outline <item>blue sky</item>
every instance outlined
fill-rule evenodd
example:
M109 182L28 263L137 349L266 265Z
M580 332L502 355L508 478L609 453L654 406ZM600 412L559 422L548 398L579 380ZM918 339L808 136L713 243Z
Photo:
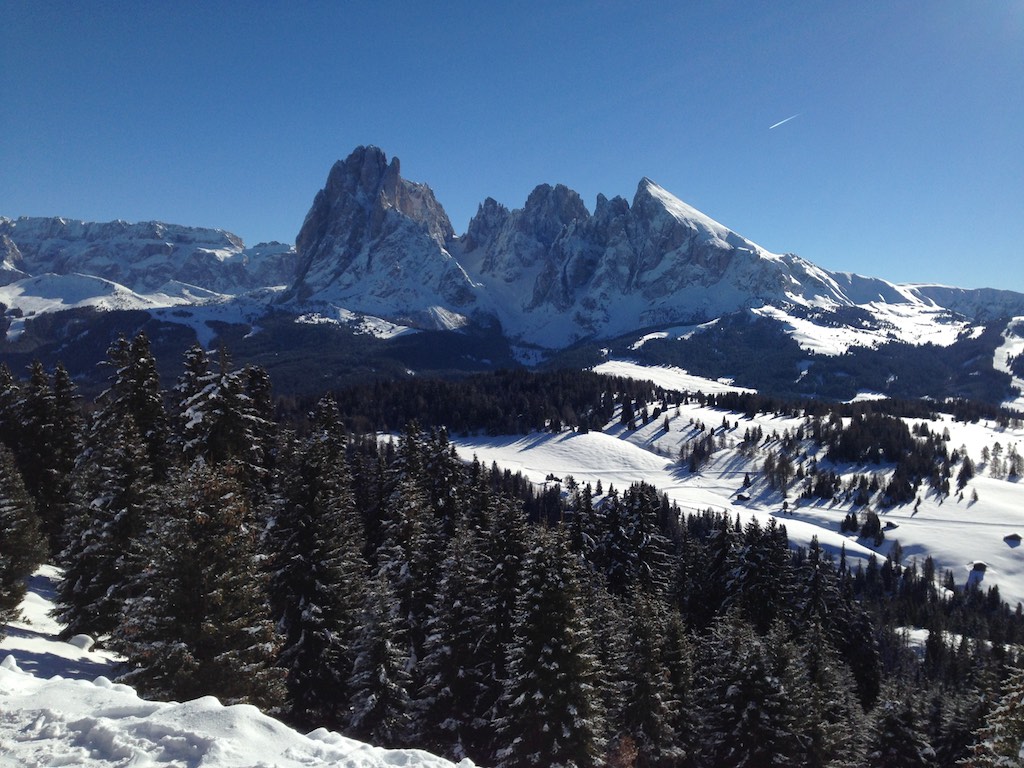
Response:
M630 198L645 175L685 201L773 252L794 252L823 266L896 280L1024 289L1024 0L922 0L918 2L515 2L66 2L0 0L0 216L56 215L93 220L157 220L232 230L249 244L274 239L291 242L331 165L359 144L374 144L401 160L404 177L431 185L459 233L487 195L514 209L538 183L563 183L579 191L592 210L597 193Z

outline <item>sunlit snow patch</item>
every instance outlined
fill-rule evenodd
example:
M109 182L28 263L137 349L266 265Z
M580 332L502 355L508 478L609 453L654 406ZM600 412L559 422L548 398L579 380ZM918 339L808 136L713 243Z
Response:
M296 323L314 325L328 325L345 326L357 334L368 335L384 340L418 332L414 328L393 323L378 317L359 314L343 308L338 308L334 316L314 312L303 314L296 318Z
M644 366L633 362L621 360L609 360L592 368L595 373L637 380L648 380L665 389L678 391L701 392L708 394L727 392L754 393L755 390L734 385L731 379L711 379L690 374L686 370L671 366Z
M892 304L874 302L857 306L868 314L870 319L859 327L845 323L829 324L794 315L778 307L768 305L752 310L756 314L776 320L786 326L791 337L804 349L815 353L834 356L845 354L852 347L872 348L891 342L903 342L916 345L931 344L948 347L958 340L965 331L977 335L981 329L941 308L919 304Z

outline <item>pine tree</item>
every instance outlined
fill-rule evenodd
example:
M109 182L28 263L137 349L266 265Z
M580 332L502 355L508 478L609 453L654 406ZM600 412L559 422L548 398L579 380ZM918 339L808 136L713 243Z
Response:
M1024 671L1016 670L1006 683L1004 692L985 719L983 726L976 731L974 744L969 750L969 754L958 764L972 768L999 768L1024 765L1024 691Z
M258 533L247 498L235 475L240 473L229 464L214 468L196 467L171 489L167 512L156 532L151 564L142 577L138 596L127 601L124 620L114 633L112 645L125 656L127 671L121 679L149 697L183 700L214 694L226 703L251 703L273 711L283 700L282 670L276 667L277 646L265 594L265 582L257 557Z
M339 729L343 724L349 696L347 686L355 656L351 645L365 601L364 589L368 568L362 554L364 543L361 522L355 509L344 451L344 440L337 430L337 409L332 401L320 403L314 417L314 432L293 458L283 463L283 499L269 534L270 548L275 558L270 590L280 631L284 637L279 663L287 670L289 720L305 727L323 726Z
M26 592L26 581L33 571L46 557L46 544L34 506L21 478L12 452L4 445L0 443L0 617L3 624L13 618Z
M662 533L659 524L660 501L656 490L651 486L642 483L631 486L620 500L616 497L609 498L605 506L604 527L605 536L600 557L604 565L610 590L613 594L624 596L637 589L649 594L667 595L674 570L670 543Z
M704 648L697 696L702 705L699 752L702 763L720 768L743 768L757 766L803 766L806 761L806 751L800 731L798 703L806 693L805 682L793 660L797 656L792 647L778 635L762 637L741 621L733 611L715 622L710 640Z
M778 526L773 517L763 530L754 518L745 527L742 540L732 554L727 582L728 595L725 602L726 609L736 607L749 622L762 634L766 633L775 621L788 611L792 602L793 576L785 529Z
M492 726L485 717L490 704L488 692L492 682L492 664L479 640L491 630L480 619L488 613L485 606L490 597L483 546L479 533L458 528L448 545L441 569L441 578L438 593L431 608L421 672L424 682L416 698L416 737L413 743L456 760L468 757L478 760L487 758Z
M19 437L23 432L19 404L21 400L20 386L15 380L6 362L0 362L0 442L16 453L19 446Z
M404 746L411 731L411 705L408 646L403 622L399 614L400 608L385 572L379 571L369 585L360 628L354 640L355 661L349 684L351 693L349 722L346 732L355 737L389 748Z
M394 462L387 472L388 497L382 509L381 530L381 544L376 553L377 566L387 577L400 607L400 615L405 624L405 631L411 663L414 667L422 657L430 602L436 591L439 577L439 567L443 554L440 524L431 507L426 487L424 463L425 442L417 427L413 423L402 436Z
M890 688L880 699L873 712L870 741L868 745L867 763L874 768L910 768L930 766L935 756L934 751L925 738L919 717L908 695L902 695Z
M808 695L802 704L805 737L807 748L806 764L809 768L844 765L862 765L863 761L867 722L856 695L853 677L845 663L831 644L822 625L815 621L801 635L801 658L808 675L809 687Z
M41 524L53 551L57 549L63 524L62 514L64 510L63 500L51 495L58 472L58 457L52 450L56 435L56 410L50 379L39 360L31 363L29 380L22 390L22 396L19 406L19 416L22 429L15 449L19 467L26 487L36 503Z
M633 601L628 649L626 655L622 712L624 732L633 740L638 753L637 766L646 767L675 765L687 754L680 744L684 734L676 732L682 702L677 699L666 651L667 620L664 614L664 607L650 598L641 597Z
M499 703L498 740L506 746L497 751L498 768L529 766L586 766L595 764L602 751L604 725L596 690L598 672L593 655L590 629L581 609L579 567L561 531L538 531L525 560L516 603L505 690Z
M76 477L76 496L82 500L78 512L67 521L63 538L67 542L59 557L64 572L57 587L56 614L65 626L65 636L83 633L102 636L114 630L120 620L125 601L138 585L142 574L149 565L151 544L147 539L158 496L145 448L131 417L126 415L122 420L108 423L98 432L101 440L90 447Z

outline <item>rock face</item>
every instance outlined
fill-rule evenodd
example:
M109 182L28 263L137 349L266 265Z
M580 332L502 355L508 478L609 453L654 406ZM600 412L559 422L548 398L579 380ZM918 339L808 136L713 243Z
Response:
M334 306L375 314L424 327L452 327L466 323L465 313L477 309L477 287L447 249L455 235L446 214L428 187L401 179L398 158L388 163L383 152L375 147L359 147L346 159L333 165L324 188L318 193L296 239L298 266L295 282L283 301L296 306Z
M541 184L531 192L522 208L510 209L488 197L462 237L457 237L445 212L428 186L402 179L399 160L372 146L360 147L332 167L298 233L295 247L272 242L248 248L230 232L150 222L89 223L56 218L0 218L0 281L5 303L17 310L41 294L74 293L64 302L35 302L32 312L65 305L108 307L126 303L124 288L140 307L224 300L248 292L246 314L272 308L300 314L321 313L334 321L362 314L417 328L454 329L470 324L499 325L506 338L519 346L560 349L582 339L604 339L653 328L699 324L745 309L793 323L816 323L828 329L850 317L878 329L892 324L891 315L913 316L925 340L936 323L949 323L950 309L962 325L1024 315L1024 295L1012 292L893 284L883 280L824 270L792 254L772 254L679 200L648 178L641 179L632 200L599 196L592 214L576 192L562 185ZM284 291L255 291L270 286L285 286Z
M0 285L6 285L29 276L24 270L24 259L16 243L6 234L0 234Z
M933 310L945 306L972 317L997 303L999 315L1024 314L1024 296L1007 292L998 296L931 286L898 286L882 280L826 271L792 254L772 254L672 196L648 178L642 179L631 202L599 196L592 215L576 192L562 185L539 185L520 209L510 210L490 197L481 204L464 237L456 238L446 215L428 187L401 179L398 159L390 160L376 147L361 147L332 168L325 187L317 195L296 241L300 269L286 300L296 307L339 307L422 327L452 327L472 319L494 317L513 341L559 349L580 339L610 337L647 327L704 322L741 309L805 307L823 310L882 302Z
M184 283L220 293L235 294L263 286L290 283L294 271L295 259L292 247L277 243L262 244L248 250L238 237L222 230L187 227L157 222L128 223L123 221L100 223L54 218L23 218L14 219L0 218L0 255L4 256L4 271L12 276L11 268L20 269L24 276L86 274L117 283L139 293L158 292L170 283Z

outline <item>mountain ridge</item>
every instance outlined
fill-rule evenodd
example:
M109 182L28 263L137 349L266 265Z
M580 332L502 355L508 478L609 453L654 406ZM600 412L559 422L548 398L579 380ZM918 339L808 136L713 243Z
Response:
M1012 318L1024 317L1024 294L998 289L967 289L930 284L895 284L883 279L824 269L795 254L770 252L672 195L645 175L631 198L598 196L592 213L577 192L562 184L538 184L518 209L486 197L460 236L428 185L403 179L399 160L372 146L361 146L333 165L299 229L294 246L271 242L250 247L229 231L153 222L85 222L57 217L0 218L0 301L6 306L0 355L17 349L22 355L80 331L53 321L34 334L26 333L42 316L74 309L77 329L86 310L142 311L158 323L183 325L205 345L229 338L237 343L276 327L278 335L263 346L287 345L287 323L317 323L320 344L348 343L349 336L329 335L331 326L373 336L385 326L427 331L477 333L471 348L500 339L509 350L466 358L471 369L511 355L526 365L566 357L565 350L617 340L636 350L653 334L661 339L656 348L706 332L719 320L742 312L774 325L796 342L806 359L778 375L796 381L821 368L820 355L845 356L853 349L880 349L890 344L950 346L995 324L1004 337L981 357L1015 347ZM752 344L748 326L741 322L718 327L736 329ZM997 369L1014 382L1012 359ZM59 294L64 283L75 301L39 293ZM401 348L409 351L417 341L404 338Z

